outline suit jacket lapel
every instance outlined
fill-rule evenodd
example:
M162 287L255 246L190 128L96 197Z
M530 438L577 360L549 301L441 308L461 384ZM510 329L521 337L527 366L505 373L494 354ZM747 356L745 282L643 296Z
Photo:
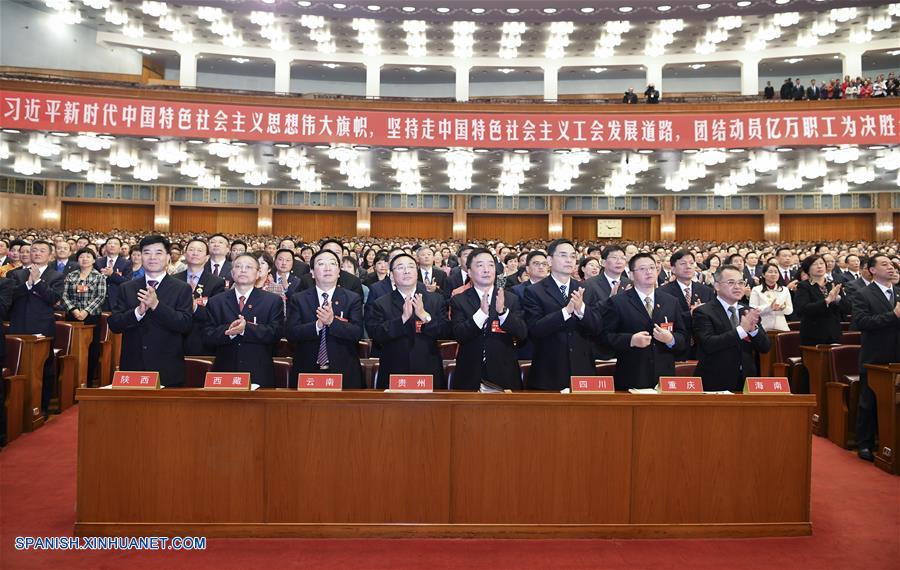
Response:
M562 307L566 306L566 301L551 275L549 275L540 282L548 292L549 296L552 298Z
M873 281L868 287L871 291L876 297L880 298L882 304L890 309L893 309L888 298L878 284ZM897 298L895 292L895 299Z

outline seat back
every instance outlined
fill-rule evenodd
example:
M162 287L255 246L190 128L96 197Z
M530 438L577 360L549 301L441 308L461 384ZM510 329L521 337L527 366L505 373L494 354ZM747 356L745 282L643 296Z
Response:
M370 389L374 387L375 378L377 374L379 365L379 358L366 358L360 360L364 379L366 387Z
M458 343L455 341L439 341L439 347L441 354L442 360L455 360L457 356L458 348Z
M193 357L184 357L185 367L185 380L184 387L189 388L200 388L204 387L206 375L211 369L213 362L213 358Z
M800 321L790 321L787 323L790 331L799 331L800 327Z
M293 357L295 350L293 344L288 341L284 338L281 338L276 344L274 356L282 358L289 357Z
M108 319L111 314L107 312L103 312L100 317L98 327L99 325L99 339L101 342L110 341L110 330L108 324Z
M292 368L292 357L277 357L273 359L275 379L275 388L290 388L290 379Z
M596 375L601 376L614 376L616 371L616 362L604 361L596 361L595 364Z
M527 389L528 387L528 379L531 367L531 360L520 360L519 364L521 376L523 386Z
M791 331L780 334L775 337L776 359L777 362L788 363L790 358L801 358L800 341L800 333L797 331Z
M5 360L3 366L9 370L9 375L14 376L22 373L22 359L24 348L24 341L20 338L6 336L5 341Z
M53 344L54 351L56 351L58 356L65 356L72 353L73 329L76 324L60 321L55 322L55 334Z
M844 331L841 336L839 344L844 345L857 345L861 344L861 331Z
M695 375L695 370L697 365L697 361L686 361L682 362L677 362L675 366L675 376L684 377L691 377Z
M831 363L831 382L835 382L846 383L845 376L859 374L859 352L861 347L858 345L843 345L833 347L829 352L829 356Z
M455 360L448 360L444 362L443 368L445 379L447 383L448 389L452 389L455 374L456 362Z
M371 353L372 340L368 339L363 339L358 342L358 355L360 359L369 358Z

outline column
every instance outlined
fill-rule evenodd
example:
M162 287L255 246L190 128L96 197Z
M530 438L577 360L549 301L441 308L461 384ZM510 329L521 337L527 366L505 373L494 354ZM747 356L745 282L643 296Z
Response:
M455 67L455 95L456 101L465 102L469 100L469 79L471 66L460 65Z
M653 84L660 93L661 97L664 91L662 83L662 73L663 67L661 63L648 63L646 66L646 84L648 85ZM635 91L639 93L643 91L636 89Z
M61 200L59 196L59 183L54 180L48 180L45 184L45 206L40 216L44 222L44 227L52 229L59 229L61 222Z
M358 204L356 228L358 236L367 237L371 236L371 194L363 192L358 194L359 200Z
M380 95L380 69L382 65L381 61L377 61L366 64L366 98L378 98Z
M893 240L894 236L893 215L891 207L891 194L887 192L882 192L877 194L877 209L875 214L876 240L880 241L885 240Z
M180 87L189 88L197 88L197 52L193 50L179 50L180 62L180 68L179 81Z
M289 94L291 91L290 85L291 81L291 64L292 60L288 57L274 58L275 64L275 92L279 94Z
M548 236L550 240L563 237L563 231L562 196L551 196L549 202L550 206L548 220Z
M258 233L265 235L272 234L273 230L272 190L260 190L260 200L258 208Z
M780 237L780 218L778 200L778 195L765 195L764 227L764 239L777 241Z
M467 231L466 214L466 200L465 196L459 195L453 195L453 224L452 229L453 235L453 239L461 240L465 240Z
M674 208L674 196L663 196L661 205L662 207L660 218L660 237L661 241L674 241L676 233L676 218Z
M759 64L759 59L749 59L745 60L741 60L741 95L759 95L760 92L758 68Z
M543 68L544 76L544 100L551 101L556 101L558 98L558 76L559 66L546 66Z
M842 75L845 76L849 75L852 79L857 77L862 76L862 59L863 49L853 49L849 47L841 52L842 64Z
M166 186L158 186L156 189L156 200L154 206L154 230L160 232L168 232L170 227L170 205L169 201L170 187Z

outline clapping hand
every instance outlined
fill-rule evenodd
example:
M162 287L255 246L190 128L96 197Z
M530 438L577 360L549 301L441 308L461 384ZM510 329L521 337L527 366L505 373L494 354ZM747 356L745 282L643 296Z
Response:
M567 305L566 309L569 314L573 314L577 311L580 312L583 308L584 303L583 299L584 289L578 289L571 293L568 305Z
M758 309L750 309L743 314L740 321L740 326L748 333L756 329L760 319L760 314Z
M632 335L630 343L631 347L640 348L645 348L651 344L653 337L646 331L641 331Z
M840 295L841 288L841 284L836 284L831 290L828 294L826 298L826 304L830 304L836 301L838 296Z
M224 332L228 336L236 336L241 334L244 332L246 325L246 321L242 314L229 325L229 328Z
M662 327L655 323L653 331L653 338L660 342L667 345L674 342L674 335L669 330Z
M498 288L495 301L495 307L498 315L502 315L506 310L505 305L505 294L503 288Z
M325 327L331 325L334 319L334 315L332 307L330 302L321 306L316 309L316 313L317 319L321 327Z
M430 316L426 310L424 306L424 301L423 296L420 292L411 298L412 306L415 313L419 320L423 321L427 321Z
M404 300L401 318L404 324L412 317L414 310L412 298L408 298Z

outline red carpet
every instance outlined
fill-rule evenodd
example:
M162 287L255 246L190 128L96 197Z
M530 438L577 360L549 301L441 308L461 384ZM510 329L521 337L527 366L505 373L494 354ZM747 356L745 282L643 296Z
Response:
M890 476L821 438L813 437L812 537L732 540L275 540L211 539L205 552L132 552L126 551L82 552L23 552L14 550L15 536L70 536L74 525L77 406L34 433L23 436L0 453L0 569L124 569L140 568L241 570L295 568L436 569L509 569L552 568L579 569L615 568L770 569L776 566L783 568L896 570L900 565L900 477Z

